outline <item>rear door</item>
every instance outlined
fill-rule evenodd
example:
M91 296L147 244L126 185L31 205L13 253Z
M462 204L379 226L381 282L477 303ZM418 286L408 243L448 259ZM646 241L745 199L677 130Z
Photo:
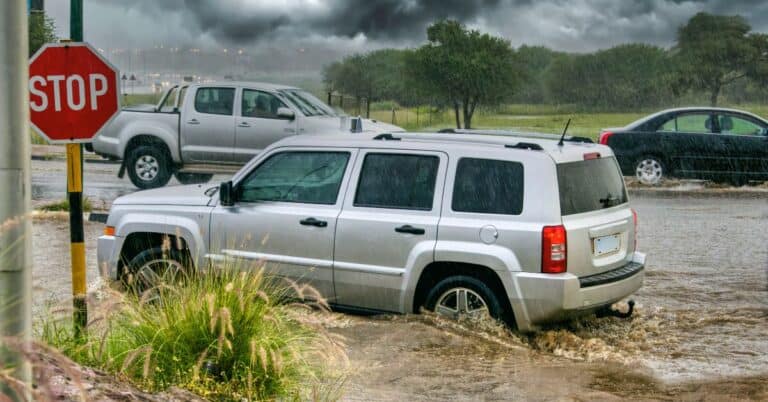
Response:
M633 215L629 205L624 183L616 161L613 157L600 158L562 163L557 165L562 221L567 233L567 271L579 276L587 276L615 269L630 261L635 248L635 239Z
M446 154L436 152L389 150L362 150L354 170L352 182L337 223L334 259L334 281L338 304L385 311L399 311L404 279L408 265L416 263L425 265L433 260L447 160Z
M234 160L243 163L248 161L269 145L288 136L296 135L297 118L290 119L278 117L277 112L278 108L289 108L278 98L269 92L246 88L243 87L235 134Z
M729 161L730 172L758 180L768 176L768 127L763 123L748 116L734 113L719 113L718 118L719 133L725 145L725 151Z
M676 176L685 177L699 177L703 175L719 173L728 170L728 165L725 153L725 143L715 132L715 116L712 112L703 111L699 112L687 112L672 116L656 130L661 133L661 146L669 164Z
M180 139L182 158L185 162L232 162L235 139L235 123L234 110L236 90L234 87L203 87L197 88L192 96L191 102L187 102L181 115L180 130Z

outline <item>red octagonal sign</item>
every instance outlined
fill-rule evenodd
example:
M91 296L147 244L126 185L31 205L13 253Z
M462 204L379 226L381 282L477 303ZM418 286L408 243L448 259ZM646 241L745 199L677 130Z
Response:
M119 111L119 87L118 70L86 43L62 43L60 44L48 44L39 50L31 59L29 65L29 96L31 123L36 132L52 143L90 142L98 133Z

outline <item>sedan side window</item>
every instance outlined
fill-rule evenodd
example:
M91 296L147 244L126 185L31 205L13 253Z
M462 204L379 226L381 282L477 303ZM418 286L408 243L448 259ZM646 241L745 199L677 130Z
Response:
M203 87L198 89L195 95L195 99L194 106L196 111L200 113L223 115L233 115L233 109L235 89L233 88L215 88L211 87L207 88Z
M273 201L332 205L336 203L339 190L346 168L350 154L346 152L308 152L297 151L279 153L271 156L254 170L237 188L237 199L241 202Z
M664 132L677 132L700 133L713 133L713 122L712 115L704 113L694 113L675 116L660 126L657 131Z
M279 119L277 112L279 108L287 106L274 95L269 93L255 90L245 89L244 88L242 98L241 113L243 117L265 118L274 119Z
M765 133L765 128L750 120L738 116L723 114L725 115L718 115L720 131L723 134L743 135L752 136L761 135Z
M381 154L371 153L366 155L360 175L358 186L354 201L354 206L359 207L428 210L432 209L439 160L438 156L403 154Z

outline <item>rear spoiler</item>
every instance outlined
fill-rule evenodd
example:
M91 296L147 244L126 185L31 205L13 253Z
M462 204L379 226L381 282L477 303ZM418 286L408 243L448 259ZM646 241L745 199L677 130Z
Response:
M446 128L438 131L438 133L467 134L481 135L498 136L508 136L554 140L560 140L561 136L554 134L537 133L531 132L521 132L509 130L495 129L462 129ZM591 143L595 142L591 138L578 136L565 136L564 141L583 143Z

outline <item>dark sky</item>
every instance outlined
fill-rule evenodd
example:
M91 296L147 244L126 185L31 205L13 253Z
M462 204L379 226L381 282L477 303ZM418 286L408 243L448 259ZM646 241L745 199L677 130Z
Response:
M473 28L505 37L516 47L522 44L543 45L560 50L576 52L595 50L626 42L642 42L668 46L673 43L677 27L699 11L730 15L739 14L747 18L755 31L768 32L768 0L85 0L85 38L99 48L146 48L160 45L207 48L255 48L270 46L331 48L338 52L358 51L388 46L401 47L417 45L425 39L425 28L432 21L442 18L457 18ZM46 0L46 8L56 22L60 36L65 37L68 30L68 0Z

